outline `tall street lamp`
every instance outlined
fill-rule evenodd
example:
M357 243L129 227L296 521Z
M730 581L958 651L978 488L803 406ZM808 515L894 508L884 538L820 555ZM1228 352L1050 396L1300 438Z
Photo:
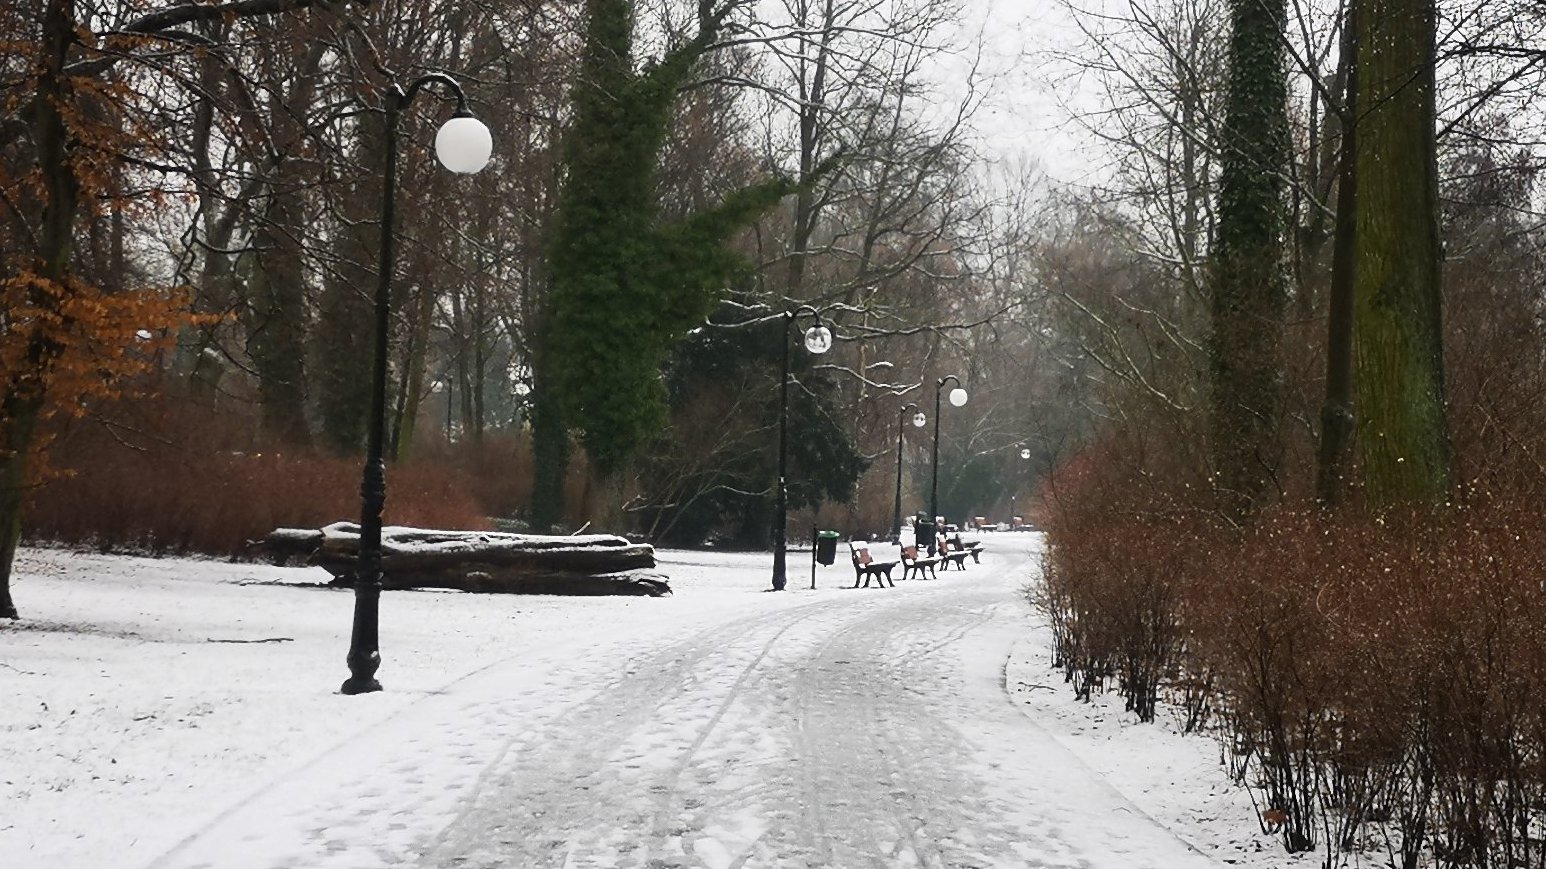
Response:
M922 428L927 422L926 416L920 408L914 403L909 403L900 410L897 436L896 481L896 489L894 507L893 532L892 537L900 542L901 518L902 456L903 434L908 411L914 411L911 421L914 427Z
M787 394L790 377L789 326L803 314L809 313L816 321L804 334L804 345L807 351L815 355L823 354L831 348L833 341L832 331L824 324L818 311L809 305L802 305L798 308L784 313L780 337L782 347L781 358L777 488L776 495L772 587L773 591L783 591L786 585L786 556L785 547L787 516Z
M1010 530L1015 530L1015 525L1016 511L1015 507L1017 494L1018 483L1020 479L1020 474L1016 473L1012 482L1011 491ZM1029 460L1031 456L1031 451L1027 445L1023 444L1017 444L1019 458L1023 460Z
M955 386L949 393L949 400L952 406L959 407L964 406L968 400L967 392L961 387L959 378L952 374L939 379L937 383L934 422L934 431L931 478L930 521L937 523L939 515L937 499L938 491L938 466L941 399L946 383L954 382ZM930 540L930 550L932 554L934 543ZM936 535L942 530L936 526Z
M347 659L350 675L339 690L350 695L382 690L374 675L379 667L379 599L382 586L381 559L382 516L386 490L383 452L389 336L391 284L394 259L394 227L398 146L397 126L401 116L421 90L431 83L443 86L456 99L457 111L439 129L435 138L436 156L446 169L459 174L476 174L488 164L492 151L492 137L487 127L470 113L465 96L455 79L442 73L430 73L415 80L405 89L394 83L388 90L381 110L385 117L386 157L382 205L378 284L374 301L375 333L370 414L366 457L361 488L360 540L354 586L355 594L351 640Z

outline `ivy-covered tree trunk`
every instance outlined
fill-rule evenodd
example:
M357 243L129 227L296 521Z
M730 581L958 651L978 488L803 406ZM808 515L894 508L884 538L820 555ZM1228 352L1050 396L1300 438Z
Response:
M549 529L562 518L569 448L565 405L584 400L560 394L579 378L564 375L565 355L576 356L580 348L563 348L553 334L555 318L571 323L591 304L604 303L605 289L619 278L618 246L641 236L651 215L649 177L652 161L639 165L638 150L648 132L630 129L633 11L631 0L586 0L585 57L573 92L574 120L565 135L563 159L565 175L560 191L556 229L546 257L551 280L534 343L532 409L534 476L530 519L534 528ZM638 329L623 329L617 340L637 340Z
M1231 0L1232 31L1226 117L1220 135L1221 170L1217 233L1212 260L1212 297L1210 445L1216 484L1225 511L1238 518L1249 514L1273 490L1280 453L1280 421L1283 388L1280 367L1280 350L1287 293L1284 181L1290 159L1286 109L1287 91L1282 40L1286 17L1284 0Z
M697 34L670 47L659 61L635 72L633 0L588 0L585 55L573 97L573 120L564 142L564 177L547 261L550 283L534 365L536 388L558 394L533 396L537 406L556 400L563 421L578 432L594 471L606 477L617 473L661 430L667 418L662 368L673 345L707 315L721 292L748 269L743 260L724 249L724 241L797 188L778 179L733 192L718 205L671 224L660 221L656 185L657 162L668 133L677 96L700 58L711 49L729 14L748 0L703 0L698 5ZM533 503L562 504L562 469L538 468ZM557 431L539 435L556 455Z
M1434 61L1436 12L1433 0L1362 0L1357 22L1360 112L1356 142L1357 199L1354 356L1356 369L1357 427L1364 485L1371 504L1441 503L1449 488L1450 451L1444 403L1441 289L1441 249L1438 220Z

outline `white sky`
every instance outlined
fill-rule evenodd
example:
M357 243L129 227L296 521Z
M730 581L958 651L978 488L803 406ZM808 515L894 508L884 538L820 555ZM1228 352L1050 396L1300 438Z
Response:
M1068 92L1067 74L1048 58L1048 49L1073 45L1078 35L1063 5L1045 0L964 0L970 12L963 20L958 42L962 54L941 60L938 74L946 94L953 86L958 94L975 52L981 51L979 74L989 93L974 120L985 157L1014 165L1034 160L1055 182L1078 183L1091 171L1092 142L1069 118L1065 105L1080 103L1081 97Z

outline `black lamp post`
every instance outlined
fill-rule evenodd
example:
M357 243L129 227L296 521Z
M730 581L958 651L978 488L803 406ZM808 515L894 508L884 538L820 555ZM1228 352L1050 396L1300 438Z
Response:
M950 403L957 407L965 405L968 399L967 393L960 385L959 377L952 374L939 379L937 383L934 422L934 432L931 477L930 522L937 523L939 515L937 502L938 464L941 400L945 384L950 381L956 384L949 394ZM931 540L929 543L931 555L935 544ZM936 535L943 529L936 526Z
M926 416L915 403L909 403L900 410L897 438L896 479L896 487L894 507L893 534L893 539L900 541L901 517L902 460L903 434L908 411L914 411L911 421L914 426L920 428L926 424Z
M1016 512L1015 508L1017 493L1018 483L1020 479L1020 474L1016 473L1013 480L1011 490L1010 531L1015 530L1015 524ZM1020 460L1029 460L1031 456L1031 451L1027 445L1023 444L1017 444L1018 453Z
M774 535L774 558L772 578L772 590L781 592L786 586L786 553L785 548L787 517L787 389L790 377L789 326L802 314L809 313L816 323L804 333L804 346L811 354L822 355L831 348L833 338L831 330L823 323L819 311L806 304L796 309L782 314L783 321L780 336L782 346L779 419L778 464Z
M391 282L394 259L394 226L398 145L397 123L416 95L432 82L444 86L457 101L457 112L436 132L435 149L440 162L452 172L472 175L488 165L493 143L487 127L470 114L464 93L454 79L442 73L430 73L415 80L405 89L395 83L387 90L382 111L385 117L386 147L378 281L374 303L375 333L367 453L361 488L360 540L354 586L355 592L352 632L347 662L351 674L339 690L350 695L382 690L374 675L379 667L379 601L381 589L381 536L386 484L383 452L389 336Z

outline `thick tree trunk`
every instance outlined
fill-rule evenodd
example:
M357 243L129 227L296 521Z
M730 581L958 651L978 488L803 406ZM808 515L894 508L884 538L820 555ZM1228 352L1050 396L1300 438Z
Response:
M19 546L31 447L42 406L41 395L26 397L12 392L0 407L0 618L18 619L19 614L12 597L9 584L11 569Z
M72 88L64 70L70 47L77 36L74 0L49 0L44 12L37 92L33 104L33 134L42 181L41 224L36 251L37 280L28 292L31 305L60 318L59 305L67 290L81 184L69 159L67 131L63 111L73 104ZM0 382L0 617L18 618L9 587L11 571L20 536L29 464L35 446L37 425L47 403L47 378L61 348L44 330L46 319L34 323L20 371L5 372Z
M1364 0L1358 18L1358 84L1362 107L1357 130L1356 313L1354 354L1357 376L1357 427L1365 488L1372 503L1442 502L1449 489L1450 451L1445 410L1442 343L1441 268L1435 128L1435 7L1432 0Z
M1217 488L1225 513L1241 519L1258 507L1274 488L1280 455L1280 415L1283 402L1280 353L1287 288L1283 183L1290 157L1286 110L1287 90L1283 66L1284 0L1234 0L1227 116L1221 136L1221 170L1218 229L1213 257L1212 332L1210 349L1212 366L1211 450Z

